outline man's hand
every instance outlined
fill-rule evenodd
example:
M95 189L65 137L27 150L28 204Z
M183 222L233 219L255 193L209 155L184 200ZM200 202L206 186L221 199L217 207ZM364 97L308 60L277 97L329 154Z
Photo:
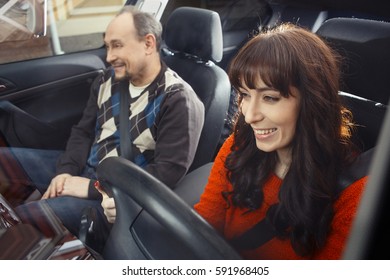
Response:
M72 177L70 174L64 173L65 174L60 174L56 176L52 179L50 184L47 189L45 193L43 194L42 199L53 198L59 196L59 195L63 190L65 182L66 179Z
M43 194L42 199L52 198L60 196L72 196L82 198L88 198L88 188L90 179L82 177L76 176L72 176L69 174L65 173L56 176L52 180L46 192Z
M76 176L72 176L67 178L66 178L62 192L61 191L60 196L70 196L82 198L88 198L88 189L90 181L90 179L82 177Z
M103 208L104 209L104 213L109 223L114 223L116 218L116 211L115 202L113 197L109 197L105 191L101 188L99 182L97 181L95 185L96 189L99 191L102 196L102 200L101 205Z

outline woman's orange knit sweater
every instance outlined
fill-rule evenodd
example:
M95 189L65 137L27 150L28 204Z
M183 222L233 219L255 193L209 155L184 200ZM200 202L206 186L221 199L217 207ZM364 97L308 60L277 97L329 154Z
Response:
M216 158L209 177L208 183L200 199L199 203L195 205L195 210L220 232L228 240L241 235L264 218L269 206L278 202L278 193L282 180L275 175L272 175L264 187L264 202L261 208L251 212L244 214L248 209L239 208L234 206L228 207L226 202L221 194L224 191L231 191L232 187L226 177L226 170L224 167L224 161L231 150L230 149L233 143L233 138L231 135L226 141L220 150ZM334 210L335 214L331 225L331 229L325 247L314 256L314 259L339 259L342 255L346 242L360 199L367 177L364 177L351 185L343 191L334 205ZM263 245L255 249L247 251L240 252L243 258L248 259L279 259L283 260L292 259L302 259L293 250L289 240L282 240L275 237Z

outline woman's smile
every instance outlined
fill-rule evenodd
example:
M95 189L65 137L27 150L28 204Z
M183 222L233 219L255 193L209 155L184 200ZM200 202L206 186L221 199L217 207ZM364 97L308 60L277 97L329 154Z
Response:
M253 128L255 135L256 139L260 140L264 140L269 138L275 135L277 131L277 128L261 129L257 129Z

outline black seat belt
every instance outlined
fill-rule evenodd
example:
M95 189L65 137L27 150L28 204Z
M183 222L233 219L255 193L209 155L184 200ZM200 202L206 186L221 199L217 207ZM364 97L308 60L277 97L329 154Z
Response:
M237 250L248 250L257 248L261 246L276 236L276 232L271 224L268 219L265 218L259 222L250 229L241 235L229 241L230 244ZM374 148L366 151L360 155L346 171L342 172L339 179L338 186L338 193L340 193L350 185L354 182L362 178L368 174L370 163L373 156Z
M119 102L120 109L119 116L120 150L120 156L129 160L133 161L132 144L131 142L129 113L130 101L129 81L124 80L111 84L114 87L113 92L119 92L120 96L120 104ZM80 240L87 246L90 251L94 252L94 249L99 251L99 252L103 250L106 238L106 229L102 226L102 222L97 217L97 211L95 207L88 206L83 209L81 218L79 231L78 235ZM108 194L109 198L114 196L110 188L103 189ZM99 254L95 254L95 256Z
M119 118L120 140L120 153L121 157L125 158L132 161L133 159L132 151L132 147L130 131L129 108L130 104L129 103L129 97L130 93L129 90L129 81L121 81L118 83L118 87L120 94L120 114Z

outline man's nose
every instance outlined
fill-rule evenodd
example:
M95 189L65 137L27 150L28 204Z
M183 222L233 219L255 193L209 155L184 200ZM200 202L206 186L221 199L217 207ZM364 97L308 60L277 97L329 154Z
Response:
M115 56L112 51L108 50L107 49L106 61L111 64L115 59Z

